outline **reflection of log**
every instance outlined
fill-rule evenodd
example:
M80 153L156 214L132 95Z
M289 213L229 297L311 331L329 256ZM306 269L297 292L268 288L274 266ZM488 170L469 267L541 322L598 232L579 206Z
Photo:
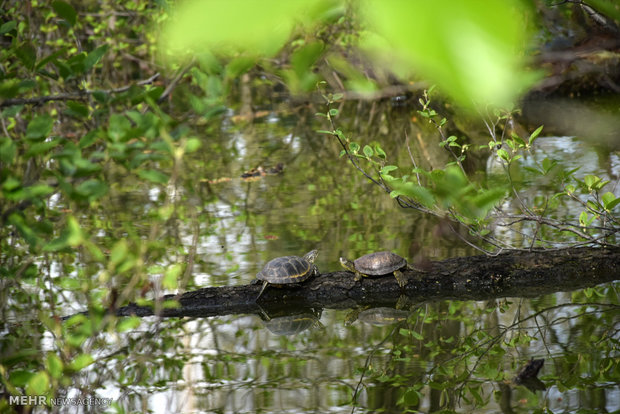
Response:
M565 249L567 250L531 252L507 252L494 257L484 256L462 257L431 263L426 272L404 271L409 280L402 292L394 277L363 278L361 282L355 282L352 273L341 271L323 274L298 286L287 288L267 287L259 302L261 307L267 309L277 307L346 309L361 305L392 306L400 299L412 304L445 299L481 300L499 297L531 297L559 291L566 291L588 287L620 278L620 249L586 248ZM204 288L179 295L168 295L162 299L177 299L181 307L159 311L160 316L209 316L245 313L258 313L262 310L254 301L260 289L260 284ZM154 314L151 308L131 304L118 310L117 314L145 316Z

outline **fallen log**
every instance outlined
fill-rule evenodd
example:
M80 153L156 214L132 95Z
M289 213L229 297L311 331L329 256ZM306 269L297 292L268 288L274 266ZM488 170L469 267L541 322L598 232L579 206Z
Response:
M584 247L558 250L532 251L509 251L493 257L485 256L459 257L431 263L424 271L409 270L404 272L408 283L401 289L393 276L373 277L355 281L352 273L343 271L322 274L302 284L284 288L268 287L259 300L255 301L261 287L257 284L237 286L209 287L176 295L167 295L159 299L154 308L133 304L117 309L118 316L147 316L156 314L163 317L202 317L233 314L262 314L264 310L272 310L285 308L302 309L343 309L364 306L394 306L398 301L410 304L449 299L462 300L485 300L507 297L533 297L560 291L570 291L620 279L620 248L592 248ZM173 308L161 306L164 301L177 301L178 306Z

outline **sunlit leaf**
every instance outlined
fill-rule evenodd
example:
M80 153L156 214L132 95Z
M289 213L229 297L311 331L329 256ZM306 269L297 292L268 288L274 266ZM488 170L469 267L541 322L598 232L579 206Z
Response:
M118 320L116 328L117 332L124 332L135 329L140 326L141 320L139 317L135 316L130 316L132 317L125 318Z
M331 1L319 0L304 1L298 0L283 1L275 0L266 0L259 2L250 0L216 1L189 0L179 3L173 17L163 28L160 38L164 50L177 57L186 56L205 50L227 55L234 53L243 52L256 55L273 56L287 41L294 27L311 23L333 6Z
M31 395L42 395L47 392L50 385L50 379L46 371L40 371L35 374L28 380L27 387L27 393Z
M162 280L162 286L166 289L173 290L177 288L179 275L181 274L182 268L179 264L175 264L168 267L166 271Z
M89 354L81 354L74 358L74 360L69 364L69 368L75 371L78 371L88 366L94 362L94 358Z
M461 0L409 1L384 0L363 2L362 13L372 30L363 40L364 48L375 58L402 78L410 79L413 68L422 76L438 84L444 92L450 94L464 107L472 107L472 102L493 103L506 107L514 102L519 92L532 83L535 77L525 71L523 46L527 44L526 22L527 4L516 0L481 2L477 0Z
M55 354L50 352L47 357L46 363L46 367L48 371L52 377L57 379L62 376L63 366L62 360Z

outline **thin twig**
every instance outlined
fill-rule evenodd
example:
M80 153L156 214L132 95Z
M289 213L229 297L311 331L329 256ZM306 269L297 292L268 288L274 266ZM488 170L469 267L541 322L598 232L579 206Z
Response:
M149 78L135 83L135 84L128 85L118 88L106 90L84 90L74 93L63 93L55 95L44 96L32 98L20 98L8 99L0 102L0 107L3 107L17 105L37 105L52 101L79 100L83 100L95 93L105 93L109 94L114 93L121 93L127 91L133 86L137 85L140 86L150 84L161 75L157 73Z

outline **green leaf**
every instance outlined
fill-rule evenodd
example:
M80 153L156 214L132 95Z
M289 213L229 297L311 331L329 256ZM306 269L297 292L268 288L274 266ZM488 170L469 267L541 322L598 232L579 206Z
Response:
M35 247L39 243L39 239L37 235L33 229L21 216L16 213L14 213L8 216L8 223L12 225L17 229L20 234L28 243L31 247Z
M8 166L12 165L14 163L17 152L17 147L13 141L10 137L0 137L0 162Z
M393 171L398 169L398 167L393 165L388 165L381 168L380 173L382 175L389 175L389 173Z
M127 256L128 252L128 247L126 239L122 239L116 242L111 250L110 255L110 263L113 265L117 265L124 261Z
M12 20L5 23L0 26L0 36L13 30L17 25L16 21Z
M363 152L365 156L369 158L373 156L374 155L374 151L373 150L369 145L365 145L363 149Z
M411 198L424 206L428 208L433 208L435 205L435 198L429 189L418 185L411 182L399 183L395 181L391 183L394 189L390 194L394 198L401 195Z
M139 327L141 323L141 319L139 317L135 316L130 316L132 317L125 318L118 320L116 330L120 333L135 329Z
M324 49L324 45L321 41L316 41L303 46L294 52L291 57L290 62L296 74L300 77L312 71L312 67L321 56Z
M27 393L30 395L42 395L47 393L49 389L50 384L50 380L47 372L43 371L39 371L30 378L27 385Z
M593 188L601 179L598 177L594 175L586 175L584 178L584 182L586 185L588 189L593 189Z
M81 196L87 199L87 201L91 202L105 195L108 191L108 187L106 183L102 181L95 179L89 179L79 184L75 189L76 193Z
M377 144L376 146L375 144L375 151L378 157L385 160L386 158L386 154L382 148Z
M606 210L610 211L620 203L620 197L615 197L615 196L612 192L608 192L604 194L603 194L602 198L603 204Z
M88 106L78 102L74 101L68 101L66 104L68 109L64 111L64 115L72 116L76 118L81 118L79 119L87 118L89 114L89 110Z
M62 377L63 371L63 364L61 359L55 354L50 352L47 357L46 362L46 368L52 377L58 379Z
M28 147L28 149L24 155L27 159L37 155L46 154L53 148L60 144L60 139L53 139L53 140L41 142L36 142Z
M319 0L303 1L264 0L260 2L252 0L240 0L233 2L205 2L201 0L191 0L178 3L173 18L169 19L162 29L160 47L172 58L189 57L204 49L220 55L229 56L244 54L272 56L287 42L293 29L314 21L330 7L330 3ZM313 54L308 52L310 57L299 57L300 61L311 59Z
M80 354L69 364L69 368L75 371L79 371L84 368L92 364L94 361L93 357L89 354Z
M157 184L166 184L169 180L169 176L157 170L150 169L148 170L140 170L137 172L140 177L147 180Z
M352 153L356 154L360 149L360 145L355 142L351 142L349 145L349 149Z
M29 70L33 70L35 66L36 60L36 50L34 46L29 43L25 43L19 47L15 51L16 55L25 67Z
M88 72L103 56L107 51L109 45L103 45L90 52L86 57L83 62L84 68L84 72Z
M494 103L500 106L510 106L516 99L521 90L532 84L537 76L523 69L526 63L524 47L530 36L527 23L529 10L525 3L510 0L489 2L481 2L477 0L436 0L432 1L363 1L360 13L365 19L370 31L362 37L362 48L403 80L409 79L415 74L436 83L462 105L471 108L477 103Z
M508 162L510 162L510 157L507 151L501 148L497 150L497 153L500 158Z
M58 0L52 2L52 7L56 13L70 24L70 26L74 26L76 22L77 18L77 14L74 8L69 4L64 1Z
M112 114L109 119L108 133L108 137L114 142L118 142L123 140L126 136L128 132L131 127L131 123L125 116L118 114Z
M202 146L202 142L200 139L196 138L189 138L186 143L185 146L185 152L188 153L192 153L197 151Z
M13 385L18 387L22 387L27 384L30 379L34 376L33 372L21 369L17 369L9 372L9 382Z
M550 158L544 158L542 162L542 166L544 171L544 175L548 174L551 169L557 164L557 161L553 160L548 159Z
M536 140L543 129L544 125L542 125L539 127L530 135L529 140L529 144L530 146L533 145L534 141Z
M226 77L230 79L234 79L249 71L256 63L256 58L249 56L242 56L234 59L227 64L226 69Z
M332 116L337 116L339 113L338 109L332 108L329 111L329 115Z
M26 139L35 140L42 140L46 138L52 131L54 121L52 117L46 114L37 116L29 122L26 131Z
M175 264L168 267L166 271L162 280L162 287L166 289L173 290L177 289L179 275L181 274L182 268L180 264Z

